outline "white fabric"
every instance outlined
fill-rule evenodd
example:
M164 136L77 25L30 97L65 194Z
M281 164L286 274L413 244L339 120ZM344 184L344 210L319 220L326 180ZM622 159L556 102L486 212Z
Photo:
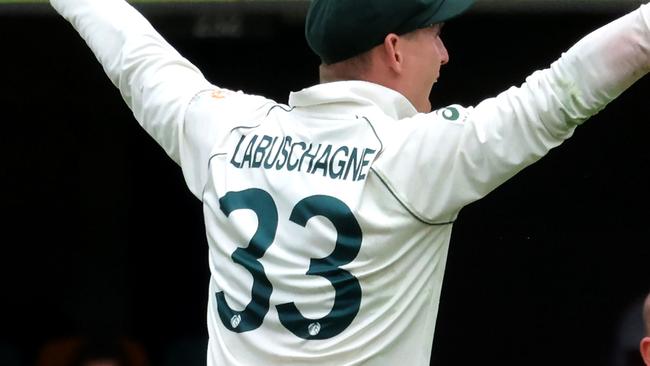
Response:
M420 115L401 94L371 83L352 81L319 85L291 94L288 107L264 98L221 89L207 82L198 70L169 46L135 10L122 0L51 0L52 5L73 25L89 45L135 115L136 119L181 167L190 190L203 201L211 272L208 323L210 338L207 365L428 365L453 220L464 206L480 198L569 138L574 129L647 73L650 62L650 7L645 6L585 37L548 69L533 73L524 84L468 109L457 105ZM295 335L280 321L280 304L294 303L303 317L313 319L299 328L315 338L329 331L327 317L349 315L353 320L334 335L320 340ZM250 330L239 333L228 329L246 326L246 306L263 319ZM222 322L216 296L221 292L232 311ZM328 258L330 270L307 274L320 258ZM332 315L337 295L347 303ZM338 275L343 290L334 289L335 277L326 278L328 273ZM355 222L359 224L361 242L355 242ZM298 216L306 212L309 219L300 225ZM356 281L362 293L357 299L353 290ZM256 213L251 207L266 204Z

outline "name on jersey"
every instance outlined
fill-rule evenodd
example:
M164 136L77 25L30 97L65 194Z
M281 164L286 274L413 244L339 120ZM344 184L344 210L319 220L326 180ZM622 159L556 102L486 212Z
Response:
M282 170L293 172L303 172L315 175L321 175L332 179L360 181L365 179L371 163L376 153L376 149L344 146L299 141L289 136L282 137L263 135L241 136L229 163L238 169L255 168Z

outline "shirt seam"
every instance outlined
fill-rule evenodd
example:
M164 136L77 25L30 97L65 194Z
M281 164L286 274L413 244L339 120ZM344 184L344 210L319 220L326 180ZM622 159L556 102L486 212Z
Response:
M433 220L428 219L419 213L397 194L395 189L390 184L388 180L378 171L372 166L369 171L373 172L377 176L379 180L389 192L398 203L411 215L416 219L421 222L428 225L433 226L444 226L453 224L455 222L454 220L445 222L437 222Z

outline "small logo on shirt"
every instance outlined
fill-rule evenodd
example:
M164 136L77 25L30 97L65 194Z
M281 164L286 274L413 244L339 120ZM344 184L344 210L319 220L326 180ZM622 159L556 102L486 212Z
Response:
M230 321L232 328L237 328L238 326L241 322L241 315L237 314L234 314L230 320Z
M226 97L226 94L221 90L215 90L211 92L211 97L215 99L222 99Z
M311 336L315 336L319 334L321 329L321 326L319 322L313 322L315 323L311 323L308 327L308 331Z
M443 117L444 118L450 121L456 121L460 118L460 113L457 108L453 107L446 107L441 113Z

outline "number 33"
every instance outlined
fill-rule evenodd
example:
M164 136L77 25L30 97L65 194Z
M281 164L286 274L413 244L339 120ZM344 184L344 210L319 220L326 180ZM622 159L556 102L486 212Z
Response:
M323 277L330 281L335 291L334 304L329 314L319 319L310 319L303 316L293 302L276 305L280 321L287 329L297 336L304 339L326 339L336 336L348 327L358 313L361 300L361 289L358 279L340 267L349 263L358 255L362 240L362 234L359 224L348 206L340 200L331 196L315 195L306 198L297 203L292 210L289 221L304 227L313 216L323 216L333 224L337 232L337 238L334 250L328 257L320 259L311 259L307 275L315 275ZM276 204L268 192L260 189L249 189L238 192L229 192L219 200L222 212L228 217L233 211L244 209L252 210L258 218L258 226L247 247L235 249L231 257L233 261L247 269L253 277L251 300L243 311L235 311L230 308L222 290L216 294L218 313L225 327L234 332L241 333L259 328L270 308L270 298L273 288L265 273L265 269L259 260L273 243L278 225L278 216Z

